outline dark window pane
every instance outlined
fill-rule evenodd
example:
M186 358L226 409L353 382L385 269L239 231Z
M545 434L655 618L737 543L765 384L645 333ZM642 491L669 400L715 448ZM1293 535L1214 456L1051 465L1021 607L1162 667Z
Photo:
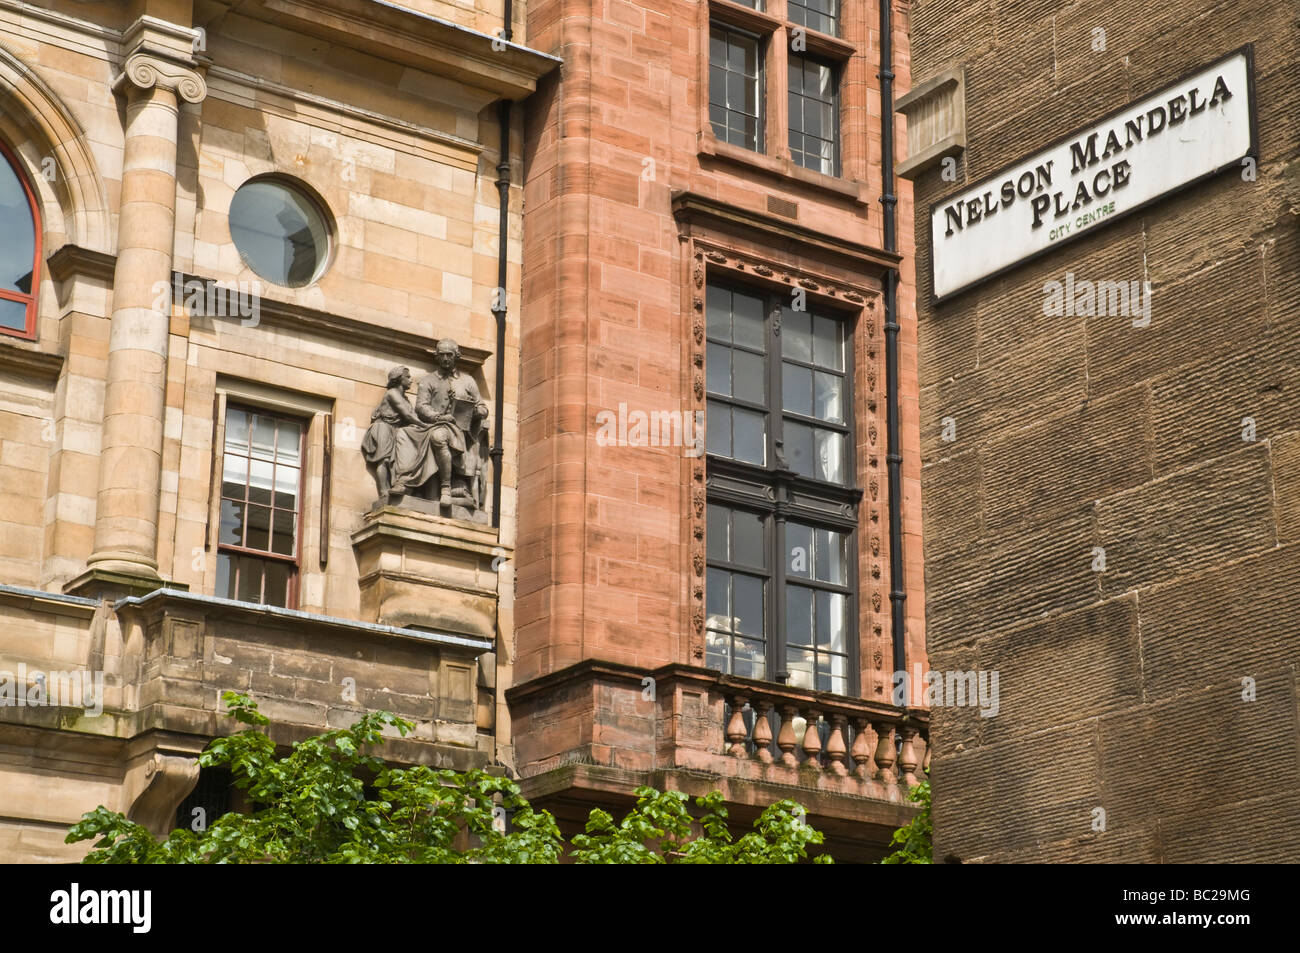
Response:
M730 409L727 405L714 401L709 401L707 405L707 451L713 453L728 457L732 456L731 425Z
M236 545L243 546L244 511L245 503L223 499L220 504L220 519L218 539L219 544Z
M272 539L272 551L279 554L292 556L296 554L296 521L295 514L291 511L275 510Z
M707 555L709 560L729 561L728 520L728 510L723 507L710 504L707 509Z
M745 89L749 84L747 78L739 73L732 72L727 75L727 97L726 104L729 109L748 111L743 109L747 98Z
M234 587L234 577L233 556L227 553L218 553L216 580L214 591L216 596L224 598L235 598Z
M763 325L764 311L762 299L736 292L733 297L734 324L735 330L735 343L761 351L765 350L765 342Z
M810 427L786 420L784 427L784 443L786 460L792 471L810 477L814 476L813 449L813 433Z
M263 550L269 550L270 540L270 517L271 511L269 507L257 506L250 505L246 512L246 518L247 524L245 545L249 548Z
M789 521L786 525L786 545L787 553L786 568L787 574L807 578L811 576L814 561L812 533L812 528Z
M763 466L766 462L765 451L765 435L763 414L734 408L733 438L735 459Z
M706 293L707 323L707 334L709 338L731 343L731 293L725 289L710 285Z
M730 574L722 570L710 568L707 575L706 598L707 626L729 632L732 627L729 599L729 588Z
M716 137L727 142L728 136L726 125L726 112L724 107L718 106L710 106L710 120L713 132Z
M258 561L238 556L235 561L238 572L238 577L236 591L236 598L241 601L250 602L261 602L261 588L262 580L261 565Z
M720 65L713 65L710 69L710 104L722 107L722 121L725 122L726 90L727 74L725 68Z
M784 363L782 370L782 401L784 410L809 416L813 415L813 378L812 371L805 367Z
M766 567L763 522L761 516L736 509L733 513L733 554L732 561L746 565L760 567Z
M788 645L803 646L811 646L813 642L813 591L799 586L788 586L786 590L786 641Z
M731 360L732 352L730 348L719 344L709 343L707 347L706 367L707 379L707 387L710 393L725 395L732 395L731 376Z
M791 359L808 362L812 361L811 314L806 311L797 311L787 306L783 306L781 334L783 356Z
M726 62L727 50L727 45L725 34L718 31L712 31L710 39L710 63L717 64L716 68L721 69L721 65Z
M290 581L292 576L292 567L287 564L268 561L264 564L265 580L265 588L263 600L265 604L288 608L289 603L288 598Z
M734 600L733 612L735 616L737 632L761 638L764 634L763 620L764 616L763 595L763 583L760 578L737 574L732 577Z
M766 375L763 356L746 351L736 350L732 352L733 370L733 395L739 399L756 403L764 403L766 395Z

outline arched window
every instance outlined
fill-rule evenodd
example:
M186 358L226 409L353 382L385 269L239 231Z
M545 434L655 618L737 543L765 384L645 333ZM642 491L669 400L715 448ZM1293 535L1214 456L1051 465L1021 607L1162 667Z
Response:
M35 195L16 158L4 142L0 140L0 237L0 323L0 333L29 338L35 338L36 322L36 297L39 284L39 264L41 260L41 233Z

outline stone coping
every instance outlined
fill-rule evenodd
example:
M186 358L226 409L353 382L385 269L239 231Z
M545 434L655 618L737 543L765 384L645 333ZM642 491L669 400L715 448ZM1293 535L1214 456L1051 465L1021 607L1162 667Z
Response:
M392 636L420 643L470 649L485 652L493 650L492 642L474 637L442 632L428 632L313 613L304 611L197 594L169 588L162 588L143 596L131 596L120 599L114 604L115 611L127 607L137 607L161 600L202 605L233 610L239 614L267 616L278 620L344 629L367 634Z

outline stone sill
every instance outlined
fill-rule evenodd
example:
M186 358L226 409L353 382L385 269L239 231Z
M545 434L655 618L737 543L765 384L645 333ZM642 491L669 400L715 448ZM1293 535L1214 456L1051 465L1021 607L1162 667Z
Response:
M795 185L810 188L864 206L870 204L867 183L823 174L802 167L785 157L776 157L756 152L718 140L711 130L705 130L699 137L698 155L756 170L778 178Z

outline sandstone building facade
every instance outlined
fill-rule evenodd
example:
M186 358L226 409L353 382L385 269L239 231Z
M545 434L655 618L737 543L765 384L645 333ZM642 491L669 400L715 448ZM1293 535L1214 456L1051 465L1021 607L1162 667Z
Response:
M800 799L839 859L873 859L912 812L903 795L927 762L927 712L893 698L893 669L924 662L914 276L909 222L912 190L882 157L904 134L882 120L882 77L907 88L906 6L808 0L501 4L452 0L136 0L119 4L0 0L0 222L8 236L0 266L0 697L0 859L76 860L63 833L99 803L164 832L198 807L219 812L232 804L226 779L197 771L193 755L223 729L221 691L252 694L284 744L382 707L416 722L416 732L384 749L396 761L511 771L532 799L575 826L595 803L617 811L641 782L701 793L719 786L742 824L779 796ZM466 418L457 498L377 497L378 465L441 365L447 338Z
M838 858L875 858L909 808L898 800L924 762L925 712L894 704L892 672L905 663L924 663L910 229L893 241L887 221L896 188L882 156L892 130L881 122L882 72L905 88L908 72L906 6L786 0L677 2L537 0L528 9L529 42L564 60L534 96L526 126L520 489L514 686L508 690L518 768L528 794L567 822L578 823L592 803L625 802L642 782L699 793L718 787L740 820L783 795L802 800ZM899 324L898 445L888 446L887 353L891 319ZM891 569L890 496L897 502L896 550L907 574ZM911 189L901 181L896 198L900 219L910 221ZM889 453L898 467L891 494Z
M413 735L391 747L396 758L465 768L509 761L508 736L496 732L510 662L497 649L511 638L512 573L498 571L515 545L521 150L518 107L556 60L504 39L502 4L144 0L129 3L5 2L0 4L0 174L4 238L0 326L0 667L11 690L0 712L0 858L74 860L86 845L64 845L66 826L100 803L166 831L199 777L193 754L222 727L220 692L246 690L274 718L281 742L352 722L359 709L387 708L418 724ZM496 469L487 518L476 522L401 506L371 507L377 495L360 448L393 366L407 366L416 380L434 370L437 339L460 344L460 369L486 398ZM204 779L197 792L213 810L225 805L220 779Z
M933 765L936 860L1174 862L1295 860L1300 850L1296 658L1300 562L1296 522L1300 504L1300 333L1297 159L1300 154L1300 28L1293 5L1232 2L1003 3L918 0L912 5L914 91L899 104L909 121L909 153L903 168L914 179L928 640L933 668L1000 671L1000 713L985 719L967 709L936 709ZM969 231L1014 253L978 282L946 293L951 245ZM1037 194L1038 156L1059 155L1042 199L1044 241L1034 238L1033 208L1008 243L989 238ZM1120 284L1138 294L1138 311L1108 293ZM1128 201L1163 174L1174 188ZM1086 233L1063 243L1050 236L1069 223ZM1084 217L1109 206L1116 220L1094 226ZM1051 196L1065 181L1067 210L1058 216ZM1090 128L1098 135L1096 166L1087 153ZM1116 143L1108 144L1107 117L1118 117ZM1158 93L1140 117L1126 108ZM1108 281L1106 305L1086 298Z

